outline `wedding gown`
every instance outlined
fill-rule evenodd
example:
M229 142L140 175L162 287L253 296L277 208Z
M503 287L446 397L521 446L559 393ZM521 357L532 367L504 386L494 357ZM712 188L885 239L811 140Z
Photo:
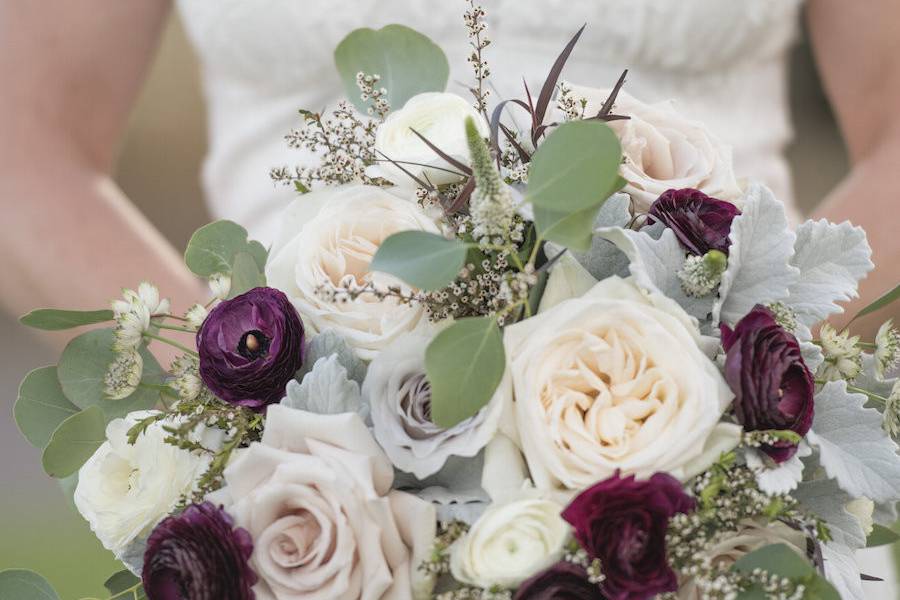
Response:
M484 51L492 72L493 99L523 96L522 78L536 91L558 54L582 23L588 25L564 71L563 78L577 84L611 88L624 68L630 69L625 90L644 101L675 100L681 112L704 123L733 147L737 176L761 179L792 207L789 173L782 152L791 135L786 87L786 53L796 33L800 0L485 0L491 45ZM293 190L274 186L268 175L271 167L303 163L302 152L287 149L283 136L301 121L297 109L319 110L341 98L342 89L332 58L333 49L351 29L401 23L425 33L444 49L452 66L448 89L468 97L466 86L472 82L471 66L465 60L470 50L461 17L467 3L462 0L179 0L183 21L201 60L208 106L209 150L202 177L212 215L245 224L255 238L271 241L281 210L294 195Z
M583 23L588 24L562 76L573 83L597 87L612 87L623 69L629 69L626 91L645 101L675 100L679 111L702 122L733 147L737 175L764 181L793 210L790 179L783 151L791 136L787 91L787 52L796 35L801 0L484 0L491 43L485 52L491 71L494 98L521 97L523 76L532 90L538 89L560 50ZM460 0L178 0L181 17L201 60L208 109L209 150L202 175L212 215L241 223L268 246L278 225L279 214L296 192L273 184L268 175L272 167L302 163L302 153L288 149L282 137L301 121L297 109L319 110L341 98L342 88L333 63L332 50L348 32L362 26L378 28L391 23L405 24L426 34L445 50L452 68L448 90L465 96L473 75L466 59L470 51L461 17L467 3ZM867 551L859 558L864 571L893 580L887 552ZM867 592L874 598L896 597L896 587L891 583L866 583Z

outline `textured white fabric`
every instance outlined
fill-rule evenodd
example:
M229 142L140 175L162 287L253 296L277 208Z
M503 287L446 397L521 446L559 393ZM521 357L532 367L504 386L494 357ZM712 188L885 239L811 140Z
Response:
M790 203L790 182L782 151L790 136L786 83L786 52L796 32L800 0L484 0L492 43L486 51L497 97L522 96L522 76L535 91L561 49L581 24L589 24L563 74L571 82L596 87L610 87L624 68L630 68L627 92L648 102L675 98L679 111L705 123L734 148L737 175L762 179L784 200ZM463 0L178 0L183 20L202 62L209 110L210 149L202 176L213 215L242 222L256 238L269 242L277 229L278 214L295 192L273 185L268 176L270 167L302 163L303 153L287 149L282 136L299 122L297 108L320 110L342 96L331 53L339 41L354 28L400 23L424 32L445 49L451 64L450 91L466 94L465 85L473 80L466 56L470 50L462 22Z

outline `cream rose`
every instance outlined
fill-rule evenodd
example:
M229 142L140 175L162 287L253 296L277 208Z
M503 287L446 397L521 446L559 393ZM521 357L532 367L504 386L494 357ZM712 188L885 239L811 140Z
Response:
M717 367L698 347L699 335L690 318L676 303L662 296L645 294L629 281L614 277L601 281L581 297L563 301L545 312L506 328L504 339L513 382L518 436L533 479L539 489L579 490L620 471L645 478L661 470L682 478L696 472L698 459L710 460L705 447L732 395Z
M74 496L75 505L103 545L121 559L129 552L128 545L151 532L152 528L174 510L182 496L192 492L197 480L209 465L209 458L195 454L168 444L164 440L169 434L162 429L166 422L157 422L151 425L138 437L133 445L128 443L127 431L144 418L154 415L157 411L140 411L131 413L124 418L111 420L106 429L107 441L102 444L81 468ZM202 443L211 449L221 442L221 436L212 431L205 432L198 429L198 435L204 435Z
M409 99L401 109L391 112L377 130L374 148L379 159L387 158L401 165L404 169L388 161L380 161L366 171L369 176L385 178L396 185L407 187L416 186L415 182L403 169L419 178L426 179L435 185L459 181L458 169L439 156L412 131L418 132L443 152L462 163L469 164L469 155L464 126L467 117L472 117L483 136L487 137L489 130L487 123L470 102L457 95L449 93L430 92L416 95Z
M563 509L562 505L547 499L525 497L516 500L494 505L487 509L466 534L454 543L450 552L450 566L453 577L458 581L485 588L497 586L504 588L514 588L531 576L561 559L570 533L570 528L560 515Z
M417 569L430 549L435 533L435 514L432 505L405 493L391 490L393 469L357 414L321 415L273 404L268 409L266 427L261 441L242 451L224 472L226 486L209 496L210 501L223 504L238 526L247 529L255 542L250 564L260 579L254 590L258 600L403 600L429 597L432 582Z
M712 565L727 572L738 559L764 546L776 544L785 544L802 557L806 557L806 537L804 533L778 521L767 523L763 520L747 519L741 522L741 528L735 532L726 532L720 535L720 541L714 543L707 548L704 553ZM677 595L678 600L700 600L705 597L694 578L681 582Z
M425 350L431 340L428 336L409 334L399 339L376 358L369 367L362 390L363 395L370 407L375 438L397 468L423 479L439 471L451 456L474 457L494 436L498 429L504 400L503 394L496 394L490 403L473 416L448 429L441 428L430 420L430 391L425 372Z
M686 118L678 113L669 102L646 104L621 91L617 97L614 109L615 114L627 115L629 119L608 122L621 142L624 160L619 174L628 182L623 191L631 195L638 210L646 211L662 192L674 188L696 188L713 197L734 202L740 197L741 191L734 174L731 148L716 138L704 125ZM597 113L610 94L610 90L570 85L574 97L586 99L585 115L589 116Z
M361 285L370 282L380 289L396 285L409 292L408 286L386 274L369 272L369 263L383 240L401 230L421 230L439 234L438 226L414 202L396 196L380 188L361 185L350 185L306 194L294 201L284 214L282 229L271 250L266 272L268 284L281 290L290 297L307 326L315 332L331 328L344 337L362 359L371 360L378 352L404 333L427 328L428 320L423 307L401 303L394 298L379 300L370 294L364 294L354 301L340 302L322 298L320 290L348 281Z

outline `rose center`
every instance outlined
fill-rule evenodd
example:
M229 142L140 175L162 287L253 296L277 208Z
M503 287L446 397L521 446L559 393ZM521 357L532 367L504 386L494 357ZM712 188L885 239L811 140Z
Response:
M270 339L258 330L253 330L244 333L238 344L237 351L241 356L251 360L255 360L267 354L270 346Z

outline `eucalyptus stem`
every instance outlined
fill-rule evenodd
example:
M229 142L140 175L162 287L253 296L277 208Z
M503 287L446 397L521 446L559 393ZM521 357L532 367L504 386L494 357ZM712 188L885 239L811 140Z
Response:
M196 334L196 330L185 327L180 326L170 325L160 322L154 322L152 324L161 329L169 330L187 333Z
M180 343L168 338L149 332L143 332L144 337L156 340L174 347L182 351L195 357L199 357L199 355L196 351L189 348Z
M862 394L866 396L870 399L879 402L885 406L888 402L888 398L853 385L845 381L847 391ZM830 382L828 380L820 379L815 379L815 383L819 385L824 385Z
M530 264L533 266L537 258L537 256L543 242L543 237L539 234L536 239L528 260L526 264Z

